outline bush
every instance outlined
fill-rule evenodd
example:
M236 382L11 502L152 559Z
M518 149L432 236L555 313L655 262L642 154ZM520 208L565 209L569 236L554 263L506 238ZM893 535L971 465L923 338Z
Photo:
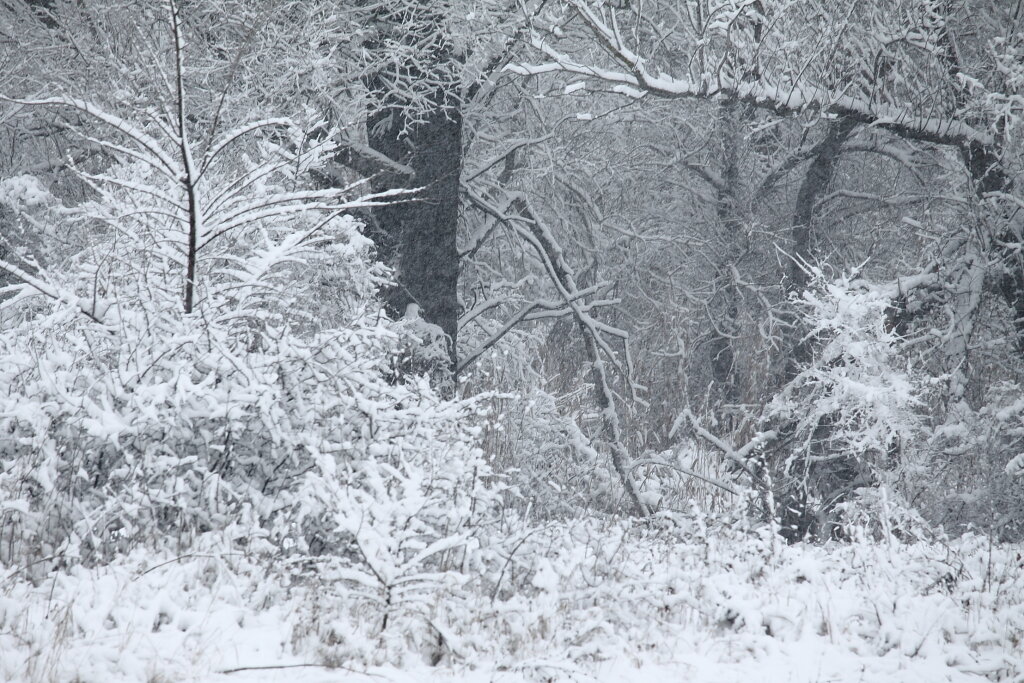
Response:
M391 372L401 341L373 298L386 273L371 261L371 243L361 235L343 197L291 190L325 149L307 151L261 136L210 170L203 197L209 207L228 191L231 210L252 216L209 244L197 268L195 309L183 312L185 221L173 208L182 191L144 162L123 163L88 179L98 194L95 202L49 215L50 220L72 222L84 236L81 248L33 274L8 261L4 266L24 281L6 289L0 347L0 470L0 563L28 567L38 577L56 565L102 562L136 547L159 545L187 548L197 533L225 530L239 547L278 558L332 556L349 568L349 578L386 596L406 577L434 570L466 544L477 518L488 514L494 501L489 467L474 444L476 404L441 400L421 376L397 382ZM289 211L263 211L285 198Z
M908 451L919 435L924 424L919 414L923 384L900 355L900 340L886 320L891 304L887 294L850 275L830 280L817 268L809 268L812 284L797 301L808 333L804 342L814 345L811 361L775 396L767 411L768 423L777 426L779 437L774 447L771 477L776 488L783 535L795 541L809 533L827 537L838 529L832 514L836 504L846 500L860 487L895 481L902 451Z
M983 530L1004 541L1018 541L1024 537L1024 480L1019 469L1024 460L1020 455L1024 450L1024 403L1021 386L1015 382L999 382L989 387L980 408L972 408L963 401L951 407L943 423L934 432L929 440L924 476L913 482L918 505L933 520L943 524L950 533L959 533L972 528Z

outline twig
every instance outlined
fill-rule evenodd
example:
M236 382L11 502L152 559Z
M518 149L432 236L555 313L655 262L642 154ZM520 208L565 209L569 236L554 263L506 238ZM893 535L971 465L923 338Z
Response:
M739 494L737 490L728 484L712 477L699 473L694 470L666 461L654 458L636 460L632 464L632 469L634 470L641 466L646 465L664 466L675 470L683 474L694 477L719 488L733 495Z
M300 663L298 664L277 665L247 666L215 671L219 674L229 674L246 671L279 670L279 669L310 668L341 669L350 672L376 678L384 678L378 674L374 674L362 671L341 665L331 665L311 663Z

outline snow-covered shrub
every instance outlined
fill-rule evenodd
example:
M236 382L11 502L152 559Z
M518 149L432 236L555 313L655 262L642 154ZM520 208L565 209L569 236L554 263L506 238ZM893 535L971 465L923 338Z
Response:
M454 395L455 388L452 383L451 358L449 354L450 341L440 326L428 322L421 316L418 304L409 304L403 315L396 322L392 329L399 335L398 353L394 357L393 375L396 379L409 376L425 376L430 378L432 385L445 395Z
M578 680L589 675L606 681L609 670L626 659L644 668L659 662L686 662L675 676L655 670L636 679L717 681L730 680L928 680L927 670L948 669L952 678L985 675L992 680L1013 680L1024 664L1018 653L1024 630L1024 617L1020 611L1024 573L1018 547L993 545L970 535L948 544L911 538L905 544L881 544L855 536L847 544L789 545L778 543L770 527L741 517L704 515L697 511L685 514L662 513L644 522L595 518L553 523L506 541L492 599L447 602L434 621L450 640L450 651L491 670L515 672L511 680ZM732 668L740 660L750 663L742 672Z
M372 200L348 199L346 190L303 191L304 174L331 152L285 121L246 128L246 143L233 131L207 162L193 199L173 171L177 160L140 126L104 114L102 118L137 151L99 175L86 176L98 198L54 219L71 221L87 246L33 273L9 260L2 266L22 281L6 289L0 347L0 562L31 567L36 574L60 564L101 562L139 545L188 546L196 534L223 529L239 547L277 557L330 555L347 568L353 581L374 584L378 594L390 596L409 577L440 569L440 556L464 547L475 516L487 515L493 502L489 468L474 445L474 403L442 401L421 377L397 383L390 372L399 341L373 297L385 274L370 258L371 245L347 210ZM193 307L184 306L191 236L197 238ZM86 111L89 105L61 100L55 104Z
M690 438L684 438L675 447L656 453L649 453L635 462L638 466L638 479L652 509L665 510L688 511L693 507L707 513L719 513L744 509L749 505L748 496L753 493L746 475L733 462L707 446Z
M58 235L52 223L45 218L59 210L59 203L38 179L29 175L19 175L0 180L0 258L7 259L16 258L21 260L29 269L33 269L33 264L46 258L53 250L53 245L66 240L67 235ZM0 270L0 287L10 284L16 279L5 271Z
M539 388L506 397L492 427L501 431L504 458L499 462L510 470L509 481L517 486L525 503L541 518L564 518L578 515L582 510L605 511L614 509L614 503L621 495L606 456L599 453L592 441L582 430L572 414L563 414L566 410L553 395Z
M478 370L472 378L476 384L490 388L477 396L489 409L483 422L483 445L495 470L501 473L510 487L507 503L541 519L562 519L576 516L584 510L610 510L620 495L606 457L601 455L581 428L565 403L539 386L521 386ZM495 353L500 358L506 358L499 351Z
M859 488L849 497L836 505L836 509L839 514L839 532L846 539L860 539L870 542L891 542L895 540L902 542L931 541L943 537L943 533L927 520L921 514L898 489L891 489L886 483L878 486Z
M611 510L621 495L607 457L601 454L581 427L590 404L588 396L581 391L569 392L559 397L555 389L547 384L541 367L545 360L543 349L546 328L525 326L504 331L505 322L480 315L460 334L461 358L473 357L474 361L460 378L467 392L472 391L488 406L488 413L483 425L482 444L494 467L519 495L508 497L507 504L529 510L532 516L543 519L562 519L580 514L582 510Z
M796 301L808 334L804 341L812 346L812 359L774 398L767 411L769 424L778 425L779 438L774 446L773 485L783 492L778 512L783 520L783 534L800 539L808 532L830 534L829 510L859 488L894 479L901 455L915 440L923 425L918 413L923 387L901 354L899 340L888 320L890 297L864 281L845 275L830 281L818 268L809 267L813 283Z
M441 590L417 599L430 624L412 642L398 643L402 629L389 627L383 642L374 632L381 614L361 604L325 569L322 581L279 582L264 563L212 535L199 539L191 555L139 549L102 568L55 573L36 586L16 570L0 573L0 680L29 683L183 680L290 680L541 681L617 680L692 681L1017 681L1024 672L1024 564L1020 547L968 533L955 540L880 544L855 537L847 544L779 544L767 526L742 519L662 513L649 520L587 518L508 533L508 525L497 526L491 543L474 557L492 554L501 560L463 574L482 577L457 586L451 574L435 583ZM345 667L341 672L316 669L331 664Z
M927 459L922 463L920 475L910 482L919 505L929 517L944 525L949 532L960 532L971 527L984 530L1003 540L1019 540L1024 537L1024 413L1023 389L1017 382L999 382L988 388L979 408L973 408L964 400L952 406L943 423L934 430L927 444Z

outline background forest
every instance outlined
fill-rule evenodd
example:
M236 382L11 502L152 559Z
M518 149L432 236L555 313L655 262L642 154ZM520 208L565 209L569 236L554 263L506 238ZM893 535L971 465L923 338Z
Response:
M106 0L0 0L0 678L20 681L233 680L278 667L344 667L354 675L477 680L734 680L842 680L1024 680L1024 378L1024 146L1024 4L1019 0Z

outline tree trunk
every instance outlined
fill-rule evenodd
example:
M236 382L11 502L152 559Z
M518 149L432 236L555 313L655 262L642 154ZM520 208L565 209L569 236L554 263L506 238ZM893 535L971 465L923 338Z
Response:
M740 174L738 150L742 142L741 121L746 115L743 106L731 100L720 104L718 115L719 138L722 158L721 185L716 188L716 212L723 232L724 257L717 267L719 279L724 283L720 299L722 315L715 321L709 348L712 376L722 404L733 406L741 401L734 344L739 330L737 319L739 315L738 293L733 282L732 269L736 267L738 256L741 252L744 226L739 211ZM725 426L723 431L730 432L734 424L720 411L719 419Z
M817 203L832 183L842 147L858 124L851 119L845 118L829 124L822 142L818 144L805 176L798 191L792 223L793 259L790 263L786 291L789 295L801 292L807 287L809 280L804 268L813 258L813 234L812 227ZM811 349L804 336L798 320L794 319L788 333L789 339L785 347L788 351L783 379L783 383L790 382L811 359Z
M374 189L378 191L402 186L420 188L413 200L374 208L374 234L380 258L396 270L397 285L384 295L392 315L402 316L409 304L417 303L425 320L440 327L448 338L451 372L455 369L458 314L457 291L459 264L456 241L459 205L459 181L462 159L461 133L462 126L461 111L455 106L431 112L424 121L410 124L401 106L393 106L377 111L368 118L369 143L372 148L412 168L415 174L412 180L385 173L376 180Z
M406 15L388 14L377 19L393 23L388 29L403 45L415 46L427 56L406 65L389 64L367 78L367 84L378 106L367 117L367 135L370 148L413 170L413 178L386 172L374 178L374 191L398 188L418 189L412 199L374 208L371 237L375 240L381 260L395 269L396 285L383 293L388 311L397 318L405 314L410 304L416 304L424 321L438 326L448 338L448 370L454 388L459 308L457 294L459 259L456 242L459 208L459 185L462 163L462 114L457 74L458 59L443 29L443 22L425 0Z
M995 249L1004 265L1004 273L996 280L997 290L1014 314L1014 343L1019 353L1024 356L1024 259L1019 248L1022 238L1011 218L1018 209L1005 210L1006 227L996 238ZM988 197L1011 192L1013 188L1013 180L1004 169L1000 155L994 150L976 143L960 147L961 155L973 181L976 196L983 201Z

